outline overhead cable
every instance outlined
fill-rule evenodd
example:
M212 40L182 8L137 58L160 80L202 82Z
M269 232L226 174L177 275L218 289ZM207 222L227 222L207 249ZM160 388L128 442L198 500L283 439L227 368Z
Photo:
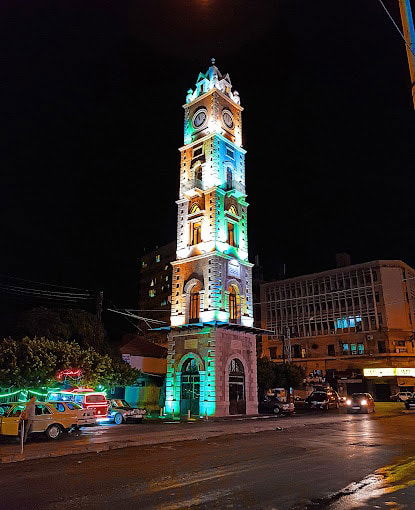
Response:
M384 3L383 0L378 0L398 32L403 40L406 46L412 55L415 56L415 54L411 46L407 40L406 39L404 34L395 21L387 8Z

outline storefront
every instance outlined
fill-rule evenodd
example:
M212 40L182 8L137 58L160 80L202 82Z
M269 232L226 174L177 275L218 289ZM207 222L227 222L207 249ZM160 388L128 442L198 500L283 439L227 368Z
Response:
M384 368L364 368L363 373L365 380L367 381L368 391L372 393L377 400L389 401L391 395L400 391L415 391L415 368L405 367L386 367Z

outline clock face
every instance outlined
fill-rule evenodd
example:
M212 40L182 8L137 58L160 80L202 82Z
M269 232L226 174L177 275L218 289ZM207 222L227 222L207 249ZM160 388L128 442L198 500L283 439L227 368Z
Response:
M233 115L232 114L229 110L224 110L222 114L223 121L226 126L226 127L230 128L230 129L234 127Z
M199 128L203 126L206 121L207 117L206 110L202 109L203 110L198 110L193 117L193 125L195 128Z

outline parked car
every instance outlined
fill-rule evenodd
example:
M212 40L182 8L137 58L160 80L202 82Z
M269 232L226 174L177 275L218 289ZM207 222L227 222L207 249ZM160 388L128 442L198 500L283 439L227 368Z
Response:
M294 413L295 407L293 402L287 403L286 401L274 396L269 395L265 395L263 399L259 403L258 407L259 413L267 414L284 415L290 415Z
M137 408L132 406L128 404L128 402L122 399L111 399L109 402L109 409L108 416L114 423L118 424L125 423L129 421L142 422L144 417L146 414L146 410L143 408Z
M54 406L48 403L42 402L35 402L35 417L33 425L32 433L44 433L48 439L55 440L61 437L64 432L68 431L77 426L77 415L65 409L61 412ZM0 404L0 434L8 436L19 436L21 422L20 417L22 412L25 408L27 404L19 402L20 403Z
M105 392L98 392L89 388L72 388L74 389L62 390L49 393L47 401L71 401L79 404L85 409L92 409L95 417L97 421L103 421L107 420L109 404L107 400Z
M408 398L404 403L406 409L410 410L411 409L415 409L415 393L411 396L413 397Z
M330 408L334 408L338 409L340 405L339 397L337 393L333 391L329 391L325 392L321 391L313 391L306 399L306 403L308 408L315 409L319 409L328 411Z
M77 428L84 426L92 426L97 425L97 421L94 414L94 409L90 408L85 409L80 405L74 402L68 401L50 401L46 403L53 406L59 412L63 412L72 413L77 423Z
M390 399L393 401L400 402L404 402L406 401L413 396L413 393L408 391L401 391L403 392L399 392L391 396Z
M350 398L346 400L347 413L366 413L375 412L375 405L373 397L368 393L354 393Z

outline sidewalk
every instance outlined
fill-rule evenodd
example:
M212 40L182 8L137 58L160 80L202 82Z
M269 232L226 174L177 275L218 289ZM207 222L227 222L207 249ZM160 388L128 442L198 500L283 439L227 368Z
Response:
M73 433L55 442L47 441L42 438L29 440L25 447L24 455L20 455L20 446L17 439L3 438L0 442L0 463L7 463L20 461L94 452L100 452L129 447L193 440L202 440L212 437L231 434L250 434L265 431L277 430L278 431L307 426L336 424L351 420L378 419L397 416L403 413L402 406L398 404L378 404L376 415L346 415L342 409L340 412L299 414L293 417L280 418L272 416L238 417L223 419L213 419L187 422L173 421L164 421L139 424L111 425L103 425L83 429L79 432Z

